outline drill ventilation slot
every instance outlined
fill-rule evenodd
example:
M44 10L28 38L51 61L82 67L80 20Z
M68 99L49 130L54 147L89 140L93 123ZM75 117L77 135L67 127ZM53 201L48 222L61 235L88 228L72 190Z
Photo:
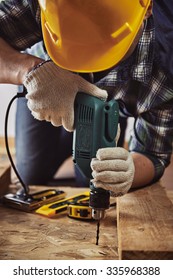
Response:
M93 108L90 107L82 104L80 104L79 109L78 121L84 123L92 123L93 119Z

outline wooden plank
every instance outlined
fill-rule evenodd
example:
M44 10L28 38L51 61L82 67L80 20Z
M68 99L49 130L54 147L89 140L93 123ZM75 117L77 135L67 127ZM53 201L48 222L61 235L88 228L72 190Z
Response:
M0 164L0 196L5 194L8 191L11 180L11 169L9 164L2 166Z
M171 158L171 162L170 164L166 169L163 176L162 176L161 180L160 180L163 187L165 187L165 188L167 195L172 202L173 204L173 171L172 173L173 169L173 154Z
M15 138L13 137L8 137L8 142L10 149L11 154L14 155L15 153ZM7 154L5 144L5 139L4 137L0 137L0 153L1 155L5 155Z
M168 197L171 201L173 204L173 190L168 190L170 189L166 190L167 195Z
M8 191L10 183L11 183L11 169L9 159L8 159L6 150L5 146L5 142L4 137L0 137L0 196L4 195ZM9 141L10 146L14 147L14 138L10 138ZM13 148L12 150L14 150Z
M9 185L11 184L11 165L8 157L5 145L5 139L4 137L0 137L0 196L1 196L7 193L9 189ZM15 154L15 147L14 149L15 144L15 140L14 137L9 137L8 140L10 152L13 158Z
M112 259L118 259L118 257L116 223L116 211L114 207L107 210L107 217L101 222L100 231L100 238L98 247L95 245L96 227L96 222L92 221L85 221L70 219L66 214L62 214L53 219L41 216L37 214L27 213L18 210L7 208L1 206L0 209L1 214L0 219L0 260L9 259L58 259L58 260L65 259L69 260L74 259L95 259L99 260ZM66 191L68 196L80 193L87 190L86 188L81 188L59 187L59 189ZM31 189L37 191L42 189L37 187Z
M141 189L135 191L127 194L123 197L117 199L117 220L118 236L119 258L122 259L162 259L160 260L169 259L173 259L173 205L167 196L164 188L159 184L154 184L154 185Z

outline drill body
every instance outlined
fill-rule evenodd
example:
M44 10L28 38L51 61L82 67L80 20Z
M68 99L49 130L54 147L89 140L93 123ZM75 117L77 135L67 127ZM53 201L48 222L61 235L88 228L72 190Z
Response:
M114 147L116 146L115 142L118 126L119 111L118 104L115 100L113 100L106 102L97 98L84 93L78 93L75 100L75 106L74 110L75 114L75 121L74 123L75 127L73 139L73 160L77 168L82 175L91 180L92 178L92 171L90 165L91 159L96 157L96 154L99 148L110 147ZM90 206L92 209L92 215L94 219L99 220L103 218L105 210L109 208L109 204L110 192L101 188L96 188L92 182L90 182Z

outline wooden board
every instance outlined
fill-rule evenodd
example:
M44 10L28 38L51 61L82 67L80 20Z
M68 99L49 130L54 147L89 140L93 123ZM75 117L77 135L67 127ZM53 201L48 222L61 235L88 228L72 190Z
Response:
M100 233L99 246L95 246L96 226L96 222L81 221L68 218L66 214L62 214L53 219L41 216L37 214L21 212L21 211L0 206L0 259L32 259L60 259L66 259L70 260L75 259L94 259L99 260L116 259L173 259L173 205L167 197L164 189L158 184L153 185L127 194L123 197L117 199L117 209L114 207L107 210L106 218L101 222ZM65 187L59 187L59 189L66 191L68 196L80 193L89 189ZM36 187L32 187L33 192L46 188ZM118 217L116 222L116 212ZM118 232L118 241L117 238L117 230Z
M173 154L171 158L171 162L170 164L166 169L163 176L162 177L160 181L163 187L165 187L165 188L167 195L172 202L173 204Z
M4 137L0 137L0 155L3 155L7 157L7 154L5 144L5 139ZM8 142L10 150L10 152L13 156L15 153L15 138L13 137L8 137Z
M9 185L11 181L11 169L9 164L5 164L1 165L0 163L0 196L5 194L5 192L6 194L9 188Z
M173 259L173 206L170 200L169 200L163 187L158 184L154 184L154 185L129 193L122 197L117 199L117 220L118 236L119 258L122 259L162 259Z
M71 219L65 214L61 214L56 218L52 219L35 214L22 212L18 210L7 208L0 206L0 260L9 259L15 260L16 259L47 259L45 260L55 259L59 260L64 259L70 260L75 259L96 259L100 260L105 259L118 259L118 257L116 223L116 212L115 207L109 209L106 218L102 221L100 229L100 238L98 247L95 245L96 227L96 223L91 221L90 222ZM69 196L80 193L89 189L62 187L58 188L66 191ZM38 188L34 188L33 190L38 190Z

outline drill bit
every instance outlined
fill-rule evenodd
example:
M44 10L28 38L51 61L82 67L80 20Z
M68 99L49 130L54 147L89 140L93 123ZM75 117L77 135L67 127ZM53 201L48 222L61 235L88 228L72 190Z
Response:
M100 224L100 220L98 220L97 225L96 238L96 245L98 245L99 239L99 232Z

